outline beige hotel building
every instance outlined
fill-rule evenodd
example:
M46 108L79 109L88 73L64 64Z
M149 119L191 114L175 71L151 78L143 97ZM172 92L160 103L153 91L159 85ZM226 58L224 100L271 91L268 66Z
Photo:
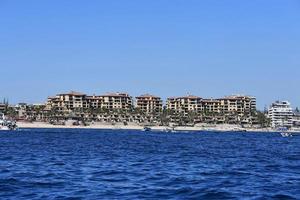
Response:
M193 111L197 112L220 113L236 113L241 115L245 114L249 114L254 111L256 111L256 98L248 96L240 95L235 95L222 98L218 99L203 99L200 97L190 95L183 97L171 97L167 99L167 109L182 112L188 112Z
M146 95L143 95L136 97L136 108L140 109L142 112L147 113L158 113L162 112L163 108L163 102L161 98L153 95L148 94L144 94Z
M256 99L257 98L243 95L235 95L217 99L204 99L200 97L192 95L187 95L189 96L167 98L166 107L169 110L186 113L190 112L219 113L236 113L240 115L249 115L254 111L256 111ZM72 92L59 94L54 97L49 97L45 109L50 110L55 107L59 111L72 111L78 108L89 108L113 110L131 110L134 106L133 99L128 93L109 93L97 96L88 96L83 93L71 91ZM136 97L135 107L146 113L155 113L163 111L163 102L160 97L148 94L147 94Z
M180 97L171 97L167 99L166 107L167 109L182 112L186 112L195 111L197 112L201 110L201 97L190 95L186 96Z
M130 96L126 93L109 93L104 95L96 96L88 96L85 94L77 92L71 91L72 92L59 94L54 97L49 97L47 102L46 104L46 108L47 110L51 110L52 108L56 108L60 111L71 111L77 108L94 108L96 109L101 108L111 110L116 109L120 109L129 110L133 108L133 101L131 96Z

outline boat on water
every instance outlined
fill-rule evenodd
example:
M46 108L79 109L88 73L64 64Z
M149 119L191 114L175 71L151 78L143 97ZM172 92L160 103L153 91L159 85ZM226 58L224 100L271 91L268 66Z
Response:
M174 127L168 127L164 129L163 128L163 132L170 133L175 133L176 132Z
M288 132L288 129L285 127L280 127L279 126L278 131L282 132L280 133L282 137L292 137L293 136L292 133Z
M175 128L168 128L170 127L159 129L153 129L147 126L146 126L144 127L143 127L142 131L149 132L151 131L160 132L173 133L177 132L173 129Z
M148 132L152 130L150 127L146 127L146 125L143 129L143 131Z
M1 130L3 131L16 130L17 128L16 122L12 121L6 119L5 115L2 113L0 113L0 132Z
M286 132L282 132L280 133L282 137L292 137L293 136L292 133Z

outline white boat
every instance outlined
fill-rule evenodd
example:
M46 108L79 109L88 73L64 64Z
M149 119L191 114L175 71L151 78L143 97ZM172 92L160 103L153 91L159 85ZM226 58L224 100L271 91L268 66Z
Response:
M17 128L17 126L15 122L6 120L5 115L2 113L0 113L0 132L1 130L3 131L16 130Z
M0 131L9 131L10 129L6 126L4 126L0 125Z
M175 133L175 131L176 133L175 128L168 128L170 127L166 128L162 131L169 133Z
M281 132L283 133L280 133L282 137L291 137L294 136L290 133L286 132Z
M281 136L284 137L292 137L293 136L289 131L288 133L288 129L285 127L280 127L279 126L278 131L280 131Z

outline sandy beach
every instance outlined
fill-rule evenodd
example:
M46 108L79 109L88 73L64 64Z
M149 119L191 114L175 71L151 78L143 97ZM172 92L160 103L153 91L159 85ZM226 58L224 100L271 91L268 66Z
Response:
M87 126L83 126L79 125L80 126L68 125L53 125L48 123L42 122L17 122L18 127L21 128L56 128L61 129L59 128L78 129L110 129L121 130L119 129L128 130L143 130L144 126L136 124L130 124L126 125L122 124L117 124L113 125L104 123L95 123ZM252 128L243 128L236 125L219 125L215 126L196 126L192 127L184 126L178 126L173 128L166 126L150 126L151 130L156 131L164 131L168 130L181 131L210 131L223 132L232 131L241 132L245 131L250 132L277 132L276 130L269 128L262 129ZM291 132L300 132L298 131L292 130Z

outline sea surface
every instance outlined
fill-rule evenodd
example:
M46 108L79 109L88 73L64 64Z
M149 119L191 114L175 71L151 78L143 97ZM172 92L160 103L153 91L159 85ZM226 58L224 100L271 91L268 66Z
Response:
M15 132L0 132L0 199L121 199L216 199L220 200L227 199L300 199L300 136L285 138L276 133L230 133L196 132L174 133L132 131L116 130L101 130L25 129Z

